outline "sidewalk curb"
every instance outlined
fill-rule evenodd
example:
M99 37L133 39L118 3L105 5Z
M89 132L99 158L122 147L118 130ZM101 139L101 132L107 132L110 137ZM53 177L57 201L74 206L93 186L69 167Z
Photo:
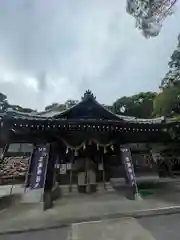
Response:
M73 218L68 220L62 221L55 221L54 223L50 224L44 224L44 226L24 228L24 229L9 230L2 232L0 232L0 236L3 235L18 234L32 232L54 229L60 228L69 227L73 224L78 224L96 221L104 220L108 220L120 218L129 217L136 218L151 217L161 215L166 215L179 214L180 212L180 206L174 206L170 207L166 207L162 208L150 209L134 212L128 213L124 213L110 214L93 217L85 218Z

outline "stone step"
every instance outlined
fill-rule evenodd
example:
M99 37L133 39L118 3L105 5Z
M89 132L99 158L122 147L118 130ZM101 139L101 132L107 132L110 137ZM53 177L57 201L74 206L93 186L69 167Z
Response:
M113 187L112 187L110 183L106 183L105 187L104 188L104 184L101 184L101 183L97 185L97 192L106 192L104 191L108 192L112 192L115 191ZM65 186L61 186L62 194L64 195L68 195L72 193L78 193L77 185L72 185L72 190L73 191L69 192L69 186L67 185L63 185Z
M21 201L24 203L37 203L42 201L43 193L43 189L37 189L31 190L27 189L26 193L24 193Z
M23 194L22 199L21 201L25 203L37 203L42 201L43 191L43 189L33 189L35 190L26 189L26 192ZM78 193L77 185L72 185L72 190L73 191L69 192L69 185L64 185L60 186L62 193L63 197L64 196L75 194L79 194ZM108 181L105 186L107 187L105 189L103 183L99 183L97 186L97 192L101 193L107 192L111 192L115 191L112 186Z

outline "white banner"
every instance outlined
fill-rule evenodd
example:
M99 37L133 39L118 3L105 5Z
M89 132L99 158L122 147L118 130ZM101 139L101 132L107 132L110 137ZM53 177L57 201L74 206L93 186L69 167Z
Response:
M60 174L66 174L66 169L67 171L66 167L66 164L61 164L60 169Z
M103 171L104 170L103 165L101 162L99 165L98 163L98 169L99 171Z

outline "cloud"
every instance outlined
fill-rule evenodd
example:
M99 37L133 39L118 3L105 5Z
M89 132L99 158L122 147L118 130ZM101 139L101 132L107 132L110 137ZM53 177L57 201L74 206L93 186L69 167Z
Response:
M177 36L179 32L178 22L180 21L180 4L177 5L175 14L167 19L159 36L155 38L145 39L135 27L134 19L126 13L126 0L90 0L81 0L76 2L68 0L52 0L51 2L47 0L33 0L29 1L21 0L1 0L0 5L0 90L6 94L10 102L32 108L41 109L46 105L52 102L63 102L67 99L79 99L87 88L90 88L101 102L109 104L118 97L132 94L142 91L156 90L163 76L167 70L167 64L170 56L177 43Z

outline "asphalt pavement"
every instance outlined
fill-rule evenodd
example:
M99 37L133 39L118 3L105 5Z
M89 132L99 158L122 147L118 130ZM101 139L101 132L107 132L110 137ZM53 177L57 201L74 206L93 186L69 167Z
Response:
M65 227L64 228L54 229L52 229L41 231L28 232L19 234L11 234L5 235L0 237L1 240L54 240L58 239L65 240L69 239L70 240L69 235L71 233L70 229L72 228Z
M180 224L180 214L173 214L169 215L150 217L146 217L137 219L131 218L123 218L119 219L105 220L94 222L87 222L70 225L72 226L57 229L53 229L41 231L28 232L19 234L2 235L0 240L31 240L29 239L38 240L53 240L57 239L66 240L84 240L95 239L104 240L109 239L114 240L118 239L125 240L125 239L132 240L136 239L157 240L180 240L180 230L179 232Z
M156 240L179 240L180 238L180 214L174 214L170 215L165 215L149 217L138 219L138 221L141 225L142 226L148 230Z

